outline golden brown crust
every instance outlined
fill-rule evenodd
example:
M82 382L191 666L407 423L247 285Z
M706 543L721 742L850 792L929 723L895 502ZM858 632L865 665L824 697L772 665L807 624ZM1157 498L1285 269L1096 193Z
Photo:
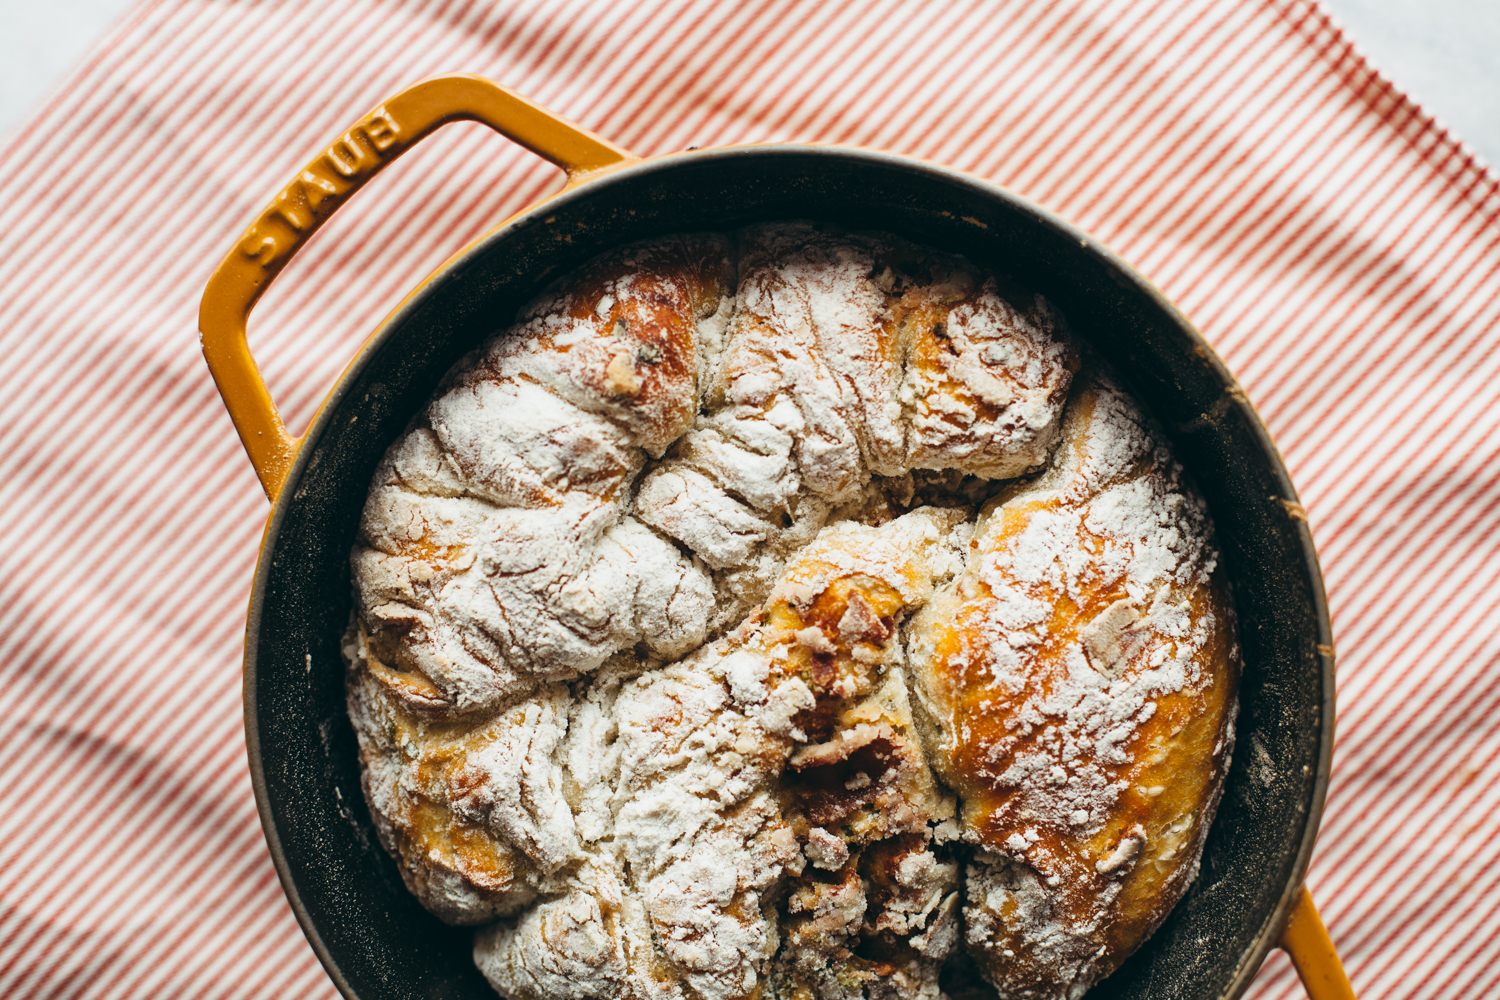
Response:
M785 941L771 981L775 994L857 998L883 983L903 996L936 996L939 971L955 941L958 868L948 843L956 837L956 802L935 780L921 750L911 712L898 626L929 598L934 584L956 568L950 535L963 513L923 508L876 528L846 523L824 531L788 569L768 600L758 635L788 652L775 662L778 674L804 682L816 703L793 719L806 738L788 760L779 791L784 815L802 845L807 867L790 877L781 929Z
M596 753L614 762L602 801L577 804L585 839L591 810L612 816L611 839L588 848L589 859L563 898L543 902L514 924L500 924L482 934L475 951L482 970L505 995L524 1000L570 995L569 981L614 995L752 998L763 994L767 980L797 982L808 964L855 983L881 976L885 966L855 952L872 935L920 943L904 973L935 985L943 948L953 943L931 917L951 914L958 870L922 848L932 840L931 825L953 817L955 803L932 781L912 731L901 672L893 668L878 689L872 686L880 667L891 667L898 650L884 648L868 655L869 623L825 630L821 622L833 604L876 603L899 617L930 593L934 550L940 548L942 516L918 512L878 529L852 525L829 532L792 565L765 607L740 629L679 663L626 680L608 702L616 736ZM880 760L860 757L871 732L887 752ZM881 888L867 903L860 875L875 878ZM828 795L833 776L849 796ZM778 948L796 959L773 967ZM573 761L569 770L582 778L589 766ZM827 737L809 747L809 728ZM878 850L895 836L901 849Z
M389 670L377 675L414 710L449 717L493 708L544 682L563 681L595 668L614 652L642 641L662 655L681 655L702 643L711 606L710 580L692 561L629 514L629 486L645 461L682 433L694 418L699 323L727 291L731 264L727 239L685 235L625 249L587 266L533 306L514 336L497 339L460 365L408 434L393 446L376 473L353 558L359 618L373 653Z
M985 276L960 259L940 259L928 267L933 281L897 285L901 296L891 311L901 327L906 374L900 397L910 412L904 466L910 469L956 469L988 479L1006 479L1031 471L1045 462L1055 440L1057 426L1039 415L1059 411L1079 362L1072 350L1059 350L1037 333L1060 323L1044 300L1012 288L1002 298L998 278Z
M729 290L729 258L726 242L713 236L690 236L637 244L598 260L567 278L556 297L544 299L529 310L529 320L481 370L495 378L522 376L537 379L562 398L620 422L649 456L656 458L691 426L697 411L697 321L713 313ZM525 363L510 369L503 361L522 356Z
M1003 996L1047 998L1077 995L1116 967L1157 926L1190 883L1226 766L1239 664L1230 603L1199 501L1134 407L1109 382L1092 375L1077 389L1058 462L1042 480L989 510L973 541L968 573L925 611L913 631L923 638L912 659L933 723L930 742L935 767L962 798L965 839L980 849L968 874L967 937L969 948Z
M452 924L478 924L517 912L542 892L554 889L558 875L582 858L562 786L562 773L553 758L567 727L568 691L557 685L487 717L455 723L414 713L394 689L382 682L367 645L348 652L354 662L374 666L351 673L348 701L360 746L364 791L383 844L398 860L403 879L428 909ZM360 644L357 632L349 640Z

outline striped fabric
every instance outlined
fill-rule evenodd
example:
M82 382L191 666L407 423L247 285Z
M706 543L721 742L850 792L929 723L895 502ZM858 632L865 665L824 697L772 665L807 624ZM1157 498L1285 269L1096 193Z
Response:
M1494 176L1370 68L1318 8L1303 0L690 0L526 0L494 5L453 0L151 0L134 11L47 106L0 149L0 896L0 997L330 998L335 994L284 903L256 818L244 753L239 676L245 605L267 506L201 360L196 305L210 271L258 209L314 151L385 95L432 72L467 70L499 80L641 154L719 143L801 139L878 147L946 163L998 181L1091 230L1179 302L1237 373L1283 449L1320 545L1340 651L1339 751L1311 887L1362 996L1477 998L1500 993L1500 531L1500 397L1500 200ZM353 350L400 295L461 244L559 184L556 171L476 125L451 126L384 175L322 232L255 313L250 341L290 424L299 431ZM1300 996L1286 959L1275 956L1250 992L1257 998Z

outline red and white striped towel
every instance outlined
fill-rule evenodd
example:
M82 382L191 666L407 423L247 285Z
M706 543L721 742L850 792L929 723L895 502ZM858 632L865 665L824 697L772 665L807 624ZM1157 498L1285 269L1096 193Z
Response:
M150 0L121 25L51 102L0 150L0 881L0 995L7 997L332 997L333 991L285 905L258 827L243 750L239 673L246 597L267 506L198 353L195 308L209 273L256 211L318 147L384 96L432 72L466 70L497 79L641 154L729 142L805 140L887 148L991 177L1094 232L1178 302L1235 370L1284 451L1320 545L1341 656L1338 758L1310 884L1357 987L1367 997L1482 997L1500 992L1500 553L1500 433L1500 196L1493 176L1367 65L1307 0L846 0L461 2ZM251 343L292 426L299 429L359 342L400 295L461 244L559 183L554 170L476 125L453 126L397 165L342 212L279 282L252 321ZM1284 958L1272 959L1253 996L1298 996Z

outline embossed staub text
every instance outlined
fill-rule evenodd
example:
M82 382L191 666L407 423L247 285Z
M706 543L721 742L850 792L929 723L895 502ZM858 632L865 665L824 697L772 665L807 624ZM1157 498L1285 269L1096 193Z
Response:
M401 127L383 105L347 131L329 146L284 189L241 240L239 250L246 257L265 268L283 261L346 198L400 151L403 136Z

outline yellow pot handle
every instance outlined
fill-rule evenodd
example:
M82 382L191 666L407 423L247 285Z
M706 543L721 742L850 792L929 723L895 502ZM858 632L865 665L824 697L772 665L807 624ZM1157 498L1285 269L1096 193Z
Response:
M1279 945L1288 952L1310 1000L1356 1000L1354 992L1330 937L1317 912L1309 890L1304 886L1280 937Z
M283 267L343 202L402 153L446 123L462 120L481 122L565 170L571 187L595 171L635 157L622 149L489 80L465 73L423 80L390 98L339 136L282 190L235 245L208 282L200 307L201 342L209 369L268 497L274 503L288 475L301 441L288 434L245 340L249 312Z

